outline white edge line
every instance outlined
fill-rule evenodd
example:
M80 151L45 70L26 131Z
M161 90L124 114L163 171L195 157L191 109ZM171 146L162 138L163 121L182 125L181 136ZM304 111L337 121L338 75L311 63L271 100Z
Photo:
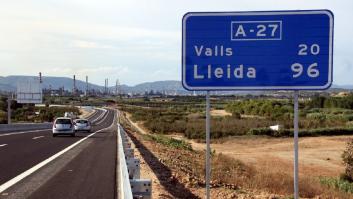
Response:
M102 129L99 130L93 133L92 133L86 137L81 139L73 144L64 149L52 156L41 162L29 169L13 178L0 186L0 193L1 193L12 186L20 181L26 177L30 175L39 169L52 161L66 152L70 150L85 140L97 133L103 131L112 127L115 123L116 119L116 115L114 113L114 118L112 123L109 127Z
M0 147L4 147L5 146L9 144L1 144Z

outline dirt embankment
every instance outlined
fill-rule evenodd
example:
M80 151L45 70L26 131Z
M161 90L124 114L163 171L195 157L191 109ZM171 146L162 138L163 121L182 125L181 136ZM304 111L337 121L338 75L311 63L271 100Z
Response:
M293 157L293 138L247 137L243 137L235 137L227 139L222 139L221 143L216 143L211 144L211 148L218 154L223 154L235 159L239 160L247 166L255 168L257 174L251 177L249 182L240 182L245 188L237 189L221 186L212 188L212 198L267 198L272 197L269 193L278 193L286 195L290 195L292 191ZM301 193L305 195L309 198L323 194L324 198L333 196L337 198L337 193L325 190L317 181L320 176L338 177L344 170L341 157L347 141L353 138L353 136L333 136L331 137L310 137L300 138L299 145L300 176L301 182ZM150 165L150 172L155 173L155 177L150 178L155 179L161 190L154 198L186 198L169 191L167 187L176 180L198 198L204 198L203 178L196 179L191 177L193 172L185 172L185 168L193 167L200 157L196 157L185 155L176 150L169 152L170 148L161 146L155 142L143 140L144 134L149 134L148 130L144 128L142 124L132 122L131 125L143 134L136 134L136 138L142 140L145 149L142 153L152 154L158 160L152 163L150 158L145 159L146 165ZM184 139L191 143L194 150L203 155L205 148L205 144L186 139L181 135L171 135L171 137L178 139ZM194 160L194 164L181 165L177 162L189 162ZM159 164L165 165L159 167L159 169L153 169L157 164L157 168ZM166 169L170 173L166 175L162 174ZM270 190L262 193L257 190ZM184 156L188 159L179 159ZM248 190L246 186L252 187ZM203 171L201 167L197 169ZM253 184L253 180L258 181ZM282 188L277 189L278 185ZM347 198L341 197L338 193L339 198ZM200 165L205 163L201 161ZM172 161L177 158L176 162ZM259 185L259 189L255 188ZM277 182L274 181L276 177Z
M237 137L218 144L211 144L211 148L218 153L226 154L232 157L260 168L264 165L269 164L274 161L278 163L283 164L283 168L288 169L288 171L292 171L293 159L293 138L279 138L257 137ZM348 140L353 139L353 136L326 136L324 137L307 137L299 139L299 151L300 173L304 175L321 176L339 176L344 170L341 156ZM193 149L202 151L205 150L205 144L196 142L191 140L186 140L192 144ZM142 133L147 134L148 130L144 128L142 124L134 122L131 122L134 127L138 129ZM180 135L173 135L172 138L183 139L187 139ZM130 114L127 114L127 118L130 118Z
M195 198L200 199L205 197L204 165L205 159L203 152L191 151L182 149L178 149L158 143L149 139L148 136L135 132L132 128L125 124L124 126L138 151L134 153L141 161L141 177L152 179L152 198L160 198L164 199L179 198L186 198L191 199ZM231 184L225 184L219 181L211 181L211 198L223 199L234 198L268 198L272 195L264 192L256 192L238 187L237 185ZM218 171L222 171L220 175L227 175L225 170L219 168ZM244 172L241 168L239 172Z
M219 144L211 144L211 148L218 153L223 153L240 160L246 163L251 164L259 168L263 168L266 165L275 162L282 165L284 170L292 171L293 159L293 138L266 138L262 137L258 138L241 137L237 137ZM333 136L331 137L310 137L300 138L299 143L299 152L300 174L304 175L319 176L339 176L344 170L341 155L345 148L347 141L353 138L353 136ZM205 144L191 141L193 148L197 150L205 150Z

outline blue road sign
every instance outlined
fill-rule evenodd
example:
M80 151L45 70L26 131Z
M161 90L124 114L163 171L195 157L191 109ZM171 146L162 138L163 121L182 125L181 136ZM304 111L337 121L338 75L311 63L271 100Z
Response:
M308 11L284 11L252 12L186 13L183 18L182 61L182 82L184 87L189 90L313 90L321 90L329 88L332 84L333 42L333 13L328 10L312 10Z

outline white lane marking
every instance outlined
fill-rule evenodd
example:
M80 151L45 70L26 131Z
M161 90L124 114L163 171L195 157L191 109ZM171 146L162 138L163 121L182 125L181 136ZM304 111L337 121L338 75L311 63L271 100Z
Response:
M104 119L103 120L104 116L105 118L106 112L102 112L102 114L94 120L91 122L97 124L97 125L101 123ZM96 123L97 121L101 120L100 122Z
M39 139L44 137L46 136L39 136L31 138L34 140Z
M1 144L0 147L4 147L5 146L9 144Z
M95 108L93 111L93 113L86 117L86 119L90 119L95 116L98 112Z
M0 186L0 193L1 193L7 189L20 181L26 177L30 175L42 167L46 165L55 159L62 155L90 137L94 135L99 132L103 131L112 127L113 127L116 121L116 116L114 113L114 118L112 123L109 127L102 129L99 130L93 133L92 133L86 137L83 138L71 145L59 152L50 157L34 166L33 167L18 175Z
M42 129L40 130L32 130L28 131L16 132L12 133L0 134L0 137L4 136L13 135L23 134L35 132L47 131L51 129Z
M104 122L107 117L108 113L106 114L105 114L101 120L97 123L95 124L98 125Z

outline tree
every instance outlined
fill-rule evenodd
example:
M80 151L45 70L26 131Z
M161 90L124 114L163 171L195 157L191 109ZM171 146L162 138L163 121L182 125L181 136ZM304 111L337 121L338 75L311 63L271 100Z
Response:
M345 150L342 155L343 161L344 164L346 168L345 169L345 178L350 181L353 181L353 139L347 143L347 146Z

